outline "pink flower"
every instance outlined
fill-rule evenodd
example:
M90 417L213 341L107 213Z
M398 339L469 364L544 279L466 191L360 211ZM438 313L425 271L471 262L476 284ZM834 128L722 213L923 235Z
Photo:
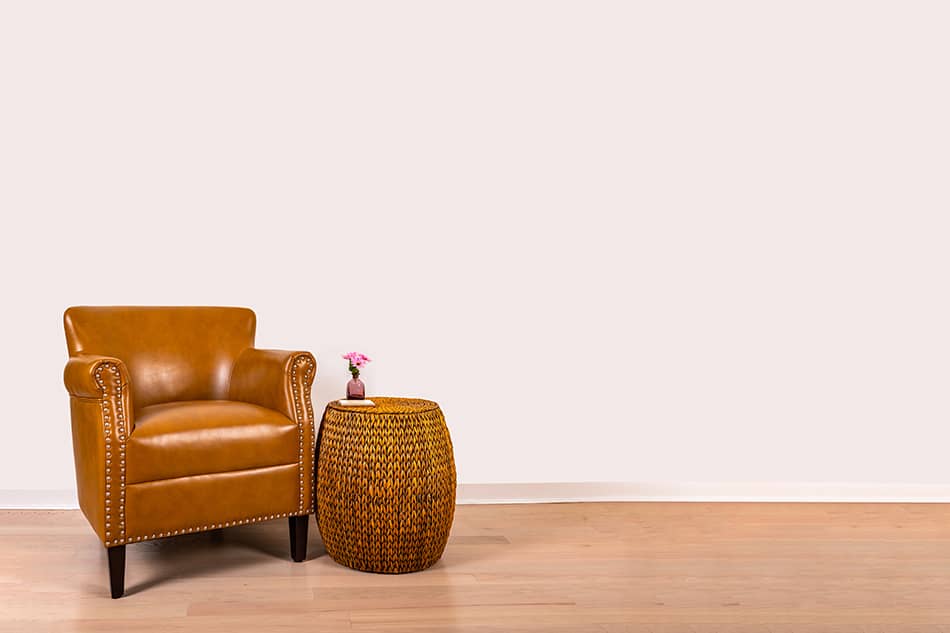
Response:
M371 361L369 357L361 353L357 352L350 352L350 353L343 355L342 358L348 360L350 364L354 367L358 368L362 368L365 364Z

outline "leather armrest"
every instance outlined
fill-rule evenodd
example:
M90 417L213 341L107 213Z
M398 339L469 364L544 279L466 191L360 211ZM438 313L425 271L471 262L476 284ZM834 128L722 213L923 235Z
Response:
M68 359L64 372L64 383L70 395L73 443L77 480L77 489L80 507L105 545L110 546L125 542L125 445L133 427L133 412L129 373L123 362L115 357L81 354Z
M97 355L79 354L68 359L64 372L64 381L66 389L72 396L86 398L101 398L105 395L113 394L117 387L126 387L130 384L129 373L124 363L117 358ZM117 382L113 379L116 375L121 379ZM117 370L118 374L113 373L113 368Z
M314 483L314 461L316 430L311 399L311 389L316 371L316 361L310 352L294 351L262 350L251 348L241 353L232 369L229 391L229 399L259 405L279 412L297 423L299 431L299 472L300 482L299 515L313 513Z
M239 356L232 370L228 399L255 404L278 411L299 424L312 417L312 412L307 410L310 398L310 390L316 370L315 358L308 352L299 351L265 350L249 348Z

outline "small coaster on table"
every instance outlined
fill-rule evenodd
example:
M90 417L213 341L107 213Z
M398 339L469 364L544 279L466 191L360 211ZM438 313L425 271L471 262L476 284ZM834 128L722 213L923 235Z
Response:
M359 400L351 399L341 399L337 401L339 405L346 406L375 406L375 404L372 400L366 399Z

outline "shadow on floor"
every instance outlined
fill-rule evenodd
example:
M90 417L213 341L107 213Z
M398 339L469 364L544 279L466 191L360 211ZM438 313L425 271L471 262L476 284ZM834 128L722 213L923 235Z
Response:
M201 533L184 535L128 545L127 550L127 585L125 595L131 595L165 583L200 577L223 576L271 560L284 560L291 565L289 529L287 520L276 520L264 523L220 529ZM312 518L309 525L307 559L302 564L326 554L325 548ZM128 583L129 577L141 576L143 565L147 579L133 584ZM103 565L105 568L105 554L103 550Z

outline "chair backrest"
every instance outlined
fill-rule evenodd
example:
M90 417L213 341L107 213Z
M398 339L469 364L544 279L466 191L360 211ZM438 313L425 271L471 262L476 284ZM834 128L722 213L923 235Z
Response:
M130 373L133 401L135 408L166 402L191 400L226 399L232 366L241 352L254 345L256 318L254 312L246 308L216 307L71 307L64 313L64 324L69 355L96 354L116 357L125 363Z

